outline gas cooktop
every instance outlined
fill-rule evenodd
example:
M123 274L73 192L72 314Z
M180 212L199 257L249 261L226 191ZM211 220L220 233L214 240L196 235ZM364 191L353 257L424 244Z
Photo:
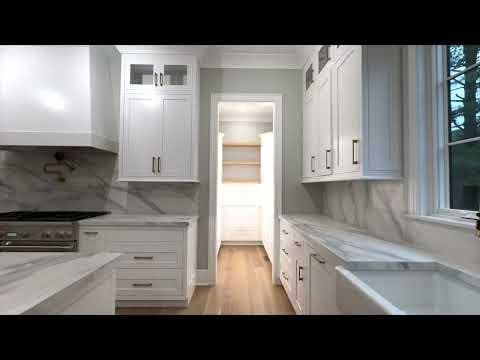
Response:
M6 221L27 222L31 221L40 222L68 222L77 221L88 218L93 217L109 214L111 212L105 211L14 211L12 212L0 213L0 221Z

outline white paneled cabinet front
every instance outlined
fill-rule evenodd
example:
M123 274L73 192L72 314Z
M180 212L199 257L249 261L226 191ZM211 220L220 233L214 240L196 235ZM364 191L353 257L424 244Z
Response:
M401 179L402 174L401 143L401 47L392 45L365 46L355 45L331 46L331 57L325 66L316 74L308 92L304 92L304 127L303 182L315 182L366 179L378 180L385 179ZM313 131L317 139L318 154L314 155L314 136Z
M196 262L197 238L196 221L187 226L160 226L156 227L144 226L80 226L79 250L85 252L114 252L123 253L116 270L116 294L117 306L179 306L186 306L190 300L196 285Z
M121 144L121 156L120 181L159 181L166 180L187 181L192 179L192 99L191 95L159 94L135 94L126 94L123 128L123 140Z
M119 181L180 182L198 182L198 91L198 70L197 61L193 55L143 54L122 54L122 101L120 129L120 144Z

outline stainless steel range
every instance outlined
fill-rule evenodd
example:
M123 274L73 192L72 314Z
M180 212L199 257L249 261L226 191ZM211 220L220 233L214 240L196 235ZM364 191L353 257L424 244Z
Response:
M110 212L76 211L16 211L14 212L0 213L0 252L61 252L78 251L79 228L78 221L84 219L108 214Z

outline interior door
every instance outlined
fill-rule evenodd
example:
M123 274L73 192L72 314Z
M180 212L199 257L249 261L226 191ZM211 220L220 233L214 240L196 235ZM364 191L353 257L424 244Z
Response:
M335 102L334 102L336 117L336 130L335 173L347 173L360 171L360 133L362 117L362 81L361 46L354 46L345 54L343 58L337 60L334 67L335 76Z
M318 102L317 106L318 116L318 147L319 151L318 156L318 175L328 175L332 174L332 159L332 137L331 96L331 74L330 69L325 69L318 82L318 91L317 96Z
M305 99L303 118L303 178L311 178L316 176L316 162L318 154L316 128L317 130L315 115L315 96L312 94Z
M189 95L162 95L163 112L162 147L160 165L160 177L187 178L191 177L192 139L192 97Z
M131 95L126 95L125 104L125 111L123 131L123 135L124 139L122 148L123 168L123 174L128 177L156 178L158 171L158 156L162 147L162 131L163 103L160 97L149 95Z

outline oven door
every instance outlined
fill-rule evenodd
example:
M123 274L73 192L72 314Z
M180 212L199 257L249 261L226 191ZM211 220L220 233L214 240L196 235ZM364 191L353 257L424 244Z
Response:
M68 241L56 241L34 240L4 240L0 242L0 252L73 252L78 250L78 242L74 240Z

